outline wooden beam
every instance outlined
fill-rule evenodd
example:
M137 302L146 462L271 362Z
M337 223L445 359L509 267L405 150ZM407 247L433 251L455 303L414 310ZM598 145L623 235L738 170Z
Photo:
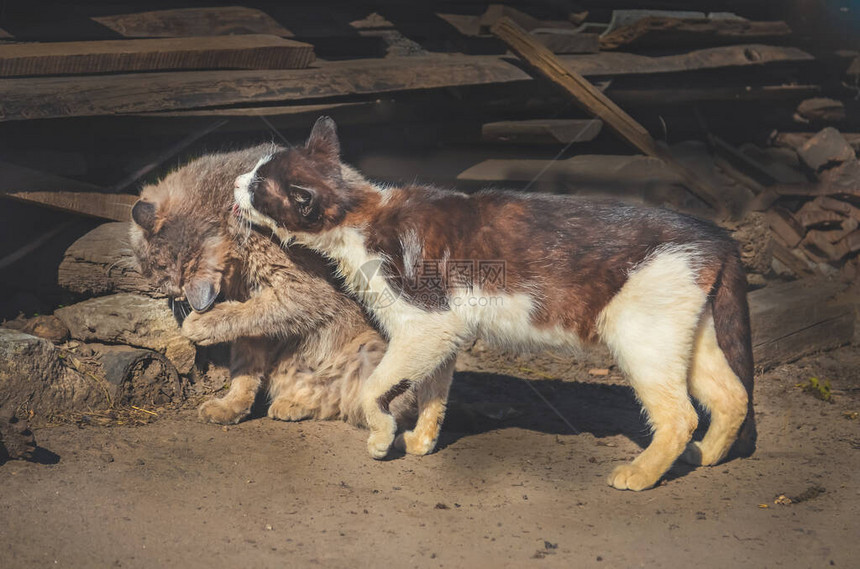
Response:
M0 196L68 212L86 216L119 221L126 221L130 219L130 211L137 198L127 194L113 194L101 192L97 186L6 163L0 162Z
M648 156L659 158L680 175L688 189L694 194L716 210L721 216L725 211L725 207L716 191L703 181L693 172L678 162L665 147L658 146L647 130L590 83L580 74L565 68L555 55L538 43L510 19L502 18L492 28L493 33L507 43L511 49L533 69L569 92L585 110L600 118L614 131L634 147Z
M196 71L105 76L0 79L0 121L46 118L134 113L281 101L309 101L314 99L352 95L378 95L382 93L461 86L526 82L532 80L530 75L504 58L496 56L435 55L418 57L331 62L317 62L313 68L302 70L233 71ZM669 56L654 57L611 52L582 56L559 56L566 69L587 76L612 76L632 74L668 73L711 68L759 65L770 62L810 60L811 56L796 48L764 46L732 46ZM754 62L745 55L745 50L759 50Z
M663 46L676 47L686 45L700 47L706 45L719 45L729 43L745 43L759 41L770 41L787 37L791 34L791 30L785 22L779 21L758 22L738 19L689 19L658 17L647 17L630 24L613 30L600 38L600 48L605 50Z
M314 59L312 45L274 36L259 35L238 35L232 36L68 42L28 43L0 45L0 77L85 74L133 71L200 69L299 69L307 67Z
M240 6L173 9L92 17L91 19L128 38L184 37L197 36L217 36L243 34L262 34L292 37L292 32L284 28L270 16L261 10Z
M603 122L595 119L538 119L520 121L503 121L484 124L482 128L482 137L484 141L518 144L546 144L559 145L592 141L602 130Z

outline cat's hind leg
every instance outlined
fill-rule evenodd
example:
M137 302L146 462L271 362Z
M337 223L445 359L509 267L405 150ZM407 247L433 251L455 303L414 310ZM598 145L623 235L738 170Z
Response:
M702 441L690 443L681 457L685 462L696 465L714 465L725 457L737 437L738 431L747 414L748 396L745 387L731 368L717 341L711 309L709 307L702 317L695 339L690 374L688 379L690 392L710 414L710 425Z
M261 339L237 339L231 346L231 384L227 394L220 398L213 398L202 404L198 410L198 416L202 421L220 424L233 424L238 422L249 414L257 393L263 381L267 365L268 342Z
M687 378L694 337L707 296L696 283L688 252L668 250L654 255L629 277L626 283L601 314L599 327L602 337L627 375L645 411L653 433L650 445L631 462L615 468L608 478L608 484L619 489L644 490L656 484L684 450L697 425L698 417L688 395Z
M444 364L429 378L419 385L416 395L418 410L418 416L414 429L405 432L398 438L397 445L408 453L416 455L425 455L430 453L435 449L444 419L456 359L452 358Z

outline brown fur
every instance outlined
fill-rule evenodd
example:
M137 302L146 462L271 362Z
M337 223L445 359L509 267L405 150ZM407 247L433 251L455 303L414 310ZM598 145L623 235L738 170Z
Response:
M433 382L432 373L448 363L463 345L479 336L520 350L535 347L573 349L599 339L609 347L628 376L647 413L654 432L651 445L631 463L617 467L608 480L615 488L640 490L652 486L679 456L698 464L713 464L725 458L746 415L747 423L738 449L743 455L752 451L754 438L751 397L752 361L744 282L736 245L719 227L683 214L615 202L503 191L485 191L470 195L423 186L384 188L373 185L339 160L339 145L333 120L320 118L305 146L265 155L252 170L236 178L236 200L246 218L272 229L284 241L294 241L328 255L389 336L390 346L362 394L371 432L367 447L374 459L386 456L397 426L383 403L404 384L436 385L427 405L419 399L418 432L437 415L426 411L444 399L448 387ZM457 278L434 282L429 300L410 289L409 277L429 262L434 275L456 265L457 260L475 263L499 260L505 264L503 282L484 282L471 268ZM698 420L689 395L693 394L711 414L711 426L701 442L690 442ZM469 303L495 296L497 304Z
M325 262L315 253L296 247L288 253L266 236L252 230L231 213L233 179L251 167L267 146L235 152L204 156L175 171L156 184L143 188L131 232L132 245L143 274L172 299L182 299L193 285L224 300L205 312L193 312L183 321L182 332L200 345L231 341L231 389L225 397L208 401L199 410L202 419L218 423L234 423L246 416L262 383L266 382L271 403L268 415L282 420L319 419L341 419L360 426L364 423L357 392L385 352L385 342L369 324L359 305L339 290ZM394 411L403 416L412 405L410 394L394 401Z

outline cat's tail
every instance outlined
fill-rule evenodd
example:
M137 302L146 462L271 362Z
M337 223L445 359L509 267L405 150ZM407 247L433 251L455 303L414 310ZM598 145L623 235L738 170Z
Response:
M748 457L755 451L757 434L753 404L754 370L749 311L746 292L747 288L747 280L737 251L732 251L725 260L711 302L717 343L734 373L741 381L747 393L748 399L748 408L746 417L739 431L738 436L728 456Z

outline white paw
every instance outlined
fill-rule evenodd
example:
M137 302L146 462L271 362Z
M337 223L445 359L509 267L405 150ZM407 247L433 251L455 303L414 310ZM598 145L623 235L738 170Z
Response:
M379 431L375 432L372 432L368 439L368 451L371 457L377 460L382 459L386 457L394 441L394 435L395 434L383 431Z
M658 481L659 477L655 477L641 468L631 463L618 466L612 472L607 480L608 484L613 487L620 490L626 490L641 491L652 487Z

